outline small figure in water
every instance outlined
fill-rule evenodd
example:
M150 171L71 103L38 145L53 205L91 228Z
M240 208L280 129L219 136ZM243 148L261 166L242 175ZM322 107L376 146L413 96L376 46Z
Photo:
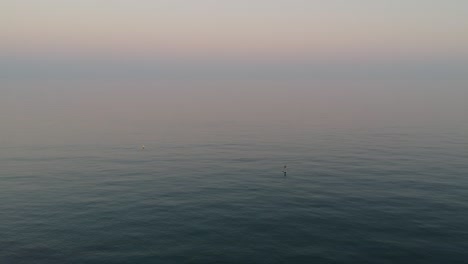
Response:
M282 171L284 176L286 176L287 172L287 165L284 165L283 170L284 171Z
M142 144L141 149L144 150L145 148L144 144L143 146Z

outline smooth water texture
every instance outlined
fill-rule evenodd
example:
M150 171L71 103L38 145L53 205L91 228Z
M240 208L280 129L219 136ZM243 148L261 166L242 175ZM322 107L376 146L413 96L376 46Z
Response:
M438 97L440 90L428 88L424 98L406 92L415 90L353 89L365 93L366 98L346 92L346 88L322 90L314 95L315 84L309 90L290 86L272 88L271 93L243 88L246 98L229 90L206 89L199 98L195 88L166 91L165 97L153 91L164 86L154 86L125 92L116 88L105 96L100 88L81 90L43 82L37 90L11 89L3 107L11 112L4 122L0 148L0 258L1 264L40 263L352 263L466 263L468 258L468 133L462 98ZM452 95L463 94L463 89L451 89ZM285 177L281 171L286 163L289 169ZM185 91L195 102L182 97Z
M265 140L258 134L240 134L236 138L232 132L206 139L159 143L146 142L144 151L137 145L124 144L2 147L0 242L0 263L462 263L468 259L467 247L468 237L468 168L467 137L463 132L407 131L389 128L382 131L344 130L312 131L290 138L286 134ZM281 171L284 163L290 169L285 177Z

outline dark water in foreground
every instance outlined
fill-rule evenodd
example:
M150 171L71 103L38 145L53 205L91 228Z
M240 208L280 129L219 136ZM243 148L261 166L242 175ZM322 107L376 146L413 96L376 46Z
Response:
M228 137L215 136L197 141L145 142L146 150L139 150L139 143L132 144L13 146L1 148L0 199L0 263L331 263L468 263L468 138L464 131L427 132L392 129L377 131L330 131L263 139L257 134ZM290 170L285 178L280 170L286 162Z

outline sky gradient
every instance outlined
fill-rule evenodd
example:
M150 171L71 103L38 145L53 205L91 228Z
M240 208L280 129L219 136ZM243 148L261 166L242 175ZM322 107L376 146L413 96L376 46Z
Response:
M2 127L0 144L72 143L94 144L111 140L139 145L143 142L150 142L162 133L169 136L185 133L188 138L201 131L206 131L207 138L219 126L224 133L237 133L243 129L265 128L261 135L278 132L281 127L289 131L309 131L323 126L369 128L383 126L457 127L468 123L468 0L333 0L325 1L301 0L0 0L0 123ZM149 135L143 140L139 135Z
M43 0L39 1L17 0L0 0L0 53L4 56L94 56L128 58L207 59L309 60L395 58L459 58L468 56L468 2L460 0L396 0L392 1L372 0L336 0L324 1L306 0L201 0L197 1L177 0L111 0Z

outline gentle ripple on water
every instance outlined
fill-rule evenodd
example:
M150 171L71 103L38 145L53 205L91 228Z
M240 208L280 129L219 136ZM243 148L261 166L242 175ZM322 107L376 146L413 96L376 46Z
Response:
M433 136L386 132L380 133L314 135L311 139L284 143L276 142L257 144L240 139L236 142L188 144L149 144L143 152L132 146L57 146L3 148L0 194L0 263L426 263L465 263L468 258L468 191L468 155L465 151L466 138L446 135L438 142ZM283 163L288 163L289 171L286 178L281 173Z

